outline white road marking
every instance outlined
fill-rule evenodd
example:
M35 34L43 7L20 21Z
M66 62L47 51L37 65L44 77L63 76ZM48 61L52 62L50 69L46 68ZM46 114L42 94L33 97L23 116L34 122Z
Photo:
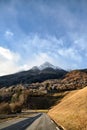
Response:
M56 127L57 130L60 130L58 129L60 128Z
M54 123L52 119L51 121L53 123Z

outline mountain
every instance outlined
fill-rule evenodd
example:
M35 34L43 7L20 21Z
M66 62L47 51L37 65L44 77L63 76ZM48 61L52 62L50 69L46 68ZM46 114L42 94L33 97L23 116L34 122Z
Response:
M55 79L51 80L45 82L47 82L51 85L49 86L54 86L58 92L68 91L67 90L69 91L74 90L78 89L77 90L85 87L86 85L87 87L87 69L82 69L84 70L73 70L65 74L63 78L59 80L60 79L57 79L53 80Z
M9 75L3 76L0 77L0 88L4 87L8 87L12 85L23 84L29 84L38 82L42 82L48 79L60 79L68 72L62 69L59 69L56 67L47 62L45 63L39 67L35 66L29 70L28 71L24 71Z
M62 99L61 102L56 104L49 112L49 114L51 117L52 118L57 122L55 123L59 123L64 126L66 130L86 130L87 128L87 87L84 88L79 90L75 90L71 92Z
M74 89L79 89L84 87L87 86L87 73L86 69L82 70L74 70L70 72L67 73L62 81L62 84L66 84L66 87L68 90L71 89L69 90Z
M43 70L49 68L53 68L51 69L57 70L55 69L63 70L63 69L57 66L55 66L48 62L46 62L44 63L39 66L35 66L30 69L34 70L36 69L40 70Z
M30 69L35 70L40 69L36 66L34 66Z
M46 62L39 66L39 69L42 70L48 68L59 69L63 70L59 67L55 66L48 62Z

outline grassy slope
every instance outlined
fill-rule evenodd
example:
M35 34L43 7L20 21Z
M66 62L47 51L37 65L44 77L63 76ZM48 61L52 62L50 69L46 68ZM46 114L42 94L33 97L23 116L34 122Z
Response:
M87 87L84 88L84 89L73 91L71 92L62 99L62 101L51 109L48 114L58 123L59 123L64 126L67 130L87 130Z

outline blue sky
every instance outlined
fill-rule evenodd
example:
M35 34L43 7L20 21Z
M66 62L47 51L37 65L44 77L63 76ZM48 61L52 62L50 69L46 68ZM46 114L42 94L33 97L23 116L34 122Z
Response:
M39 65L47 61L55 65L65 69L74 69L87 68L87 0L33 0L0 0L0 75L3 75L12 73L23 70L26 70L32 67L32 66Z

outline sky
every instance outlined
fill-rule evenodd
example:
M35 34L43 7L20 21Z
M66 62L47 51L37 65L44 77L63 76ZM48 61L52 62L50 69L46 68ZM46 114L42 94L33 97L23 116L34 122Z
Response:
M70 69L68 70L77 69L82 69L87 68L87 0L0 0L0 76L9 74L24 70L28 70L29 69L33 66L39 65L47 61L51 63L56 66L58 66L64 69Z

